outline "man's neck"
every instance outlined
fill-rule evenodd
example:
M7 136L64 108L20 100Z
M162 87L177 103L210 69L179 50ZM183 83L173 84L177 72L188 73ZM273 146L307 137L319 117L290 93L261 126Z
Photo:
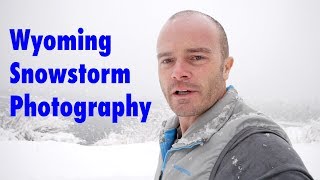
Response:
M184 134L191 125L196 121L199 116L190 116L188 117L179 117L179 121L181 130L181 133Z

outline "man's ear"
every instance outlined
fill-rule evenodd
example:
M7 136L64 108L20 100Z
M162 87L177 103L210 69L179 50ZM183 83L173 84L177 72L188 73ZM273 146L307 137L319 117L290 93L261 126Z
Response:
M229 57L225 59L224 64L223 73L223 77L225 81L228 79L230 71L233 65L234 60L233 57Z

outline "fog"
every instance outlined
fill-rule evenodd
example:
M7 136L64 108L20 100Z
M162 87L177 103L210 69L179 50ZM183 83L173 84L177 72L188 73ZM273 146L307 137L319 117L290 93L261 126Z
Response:
M319 62L320 22L319 1L241 1L183 1L163 1L159 2L141 1L32 1L8 1L1 1L0 10L1 21L0 32L0 65L1 69L0 74L0 89L2 97L17 94L21 95L28 92L33 96L49 98L53 96L61 97L69 100L104 99L122 100L126 93L132 93L133 98L140 100L152 100L156 106L157 102L164 101L160 88L158 80L156 52L155 48L158 33L165 22L172 14L178 11L188 9L198 10L213 16L224 26L229 40L230 50L230 55L234 57L235 61L228 83L234 85L242 97L250 102L283 102L297 104L320 104ZM10 84L10 64L15 61L19 61L22 67L45 68L73 68L85 63L87 67L103 68L129 68L131 72L131 84L125 84L27 84ZM107 57L101 57L97 51L47 51L41 48L37 57L32 56L33 49L30 42L28 51L13 51L11 42L9 29L30 28L31 34L38 35L77 35L79 26L85 30L83 34L94 35L111 35L111 54Z

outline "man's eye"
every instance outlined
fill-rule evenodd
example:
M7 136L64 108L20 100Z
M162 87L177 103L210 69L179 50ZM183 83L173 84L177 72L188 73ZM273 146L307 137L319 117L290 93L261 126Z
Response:
M163 64L167 64L173 61L171 60L173 59L165 59L160 62Z
M196 61L204 59L204 57L202 56L194 56L190 59L192 60L196 60Z

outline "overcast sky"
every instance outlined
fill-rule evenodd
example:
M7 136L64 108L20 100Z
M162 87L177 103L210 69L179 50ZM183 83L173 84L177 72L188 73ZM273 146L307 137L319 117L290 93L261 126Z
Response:
M234 57L235 61L228 84L233 84L243 97L250 99L266 100L273 99L283 101L291 100L298 101L320 100L320 74L319 70L320 64L319 46L320 38L320 14L318 1L278 1L274 0L254 1L199 1L163 1L159 2L143 1L47 1L11 1L7 0L0 3L0 68L0 80L1 84L0 89L2 94L9 94L30 92L34 95L40 95L40 91L49 97L54 95L77 99L94 98L122 99L126 93L132 93L135 99L157 100L163 98L158 81L156 52L155 48L158 32L167 19L177 11L188 9L199 10L216 18L225 28L230 43L230 55ZM87 67L126 68L131 69L131 84L127 85L101 84L70 85L66 84L60 85L10 85L9 81L10 73L9 68L13 61L19 61L23 67L43 68L56 67L78 68L80 63L84 63ZM62 34L77 35L79 26L84 29L84 35L111 35L112 43L111 55L106 58L101 57L97 51L47 51L41 49L38 57L32 57L32 47L30 42L28 51L12 51L9 29L30 28L33 35L57 35Z

